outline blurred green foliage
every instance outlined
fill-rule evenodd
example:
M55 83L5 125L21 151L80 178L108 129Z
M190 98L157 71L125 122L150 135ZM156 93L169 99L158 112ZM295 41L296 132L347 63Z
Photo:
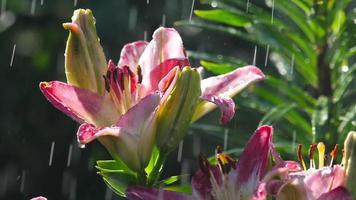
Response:
M199 19L178 21L176 25L189 25L187 27L195 27L217 32L258 45L258 50L265 49L264 68L261 62L257 63L268 76L264 84L260 84L253 90L254 96L239 102L244 106L263 114L260 124L272 124L276 128L275 141L284 152L294 154L296 143L302 143L305 147L314 142L323 141L330 147L336 143L342 144L348 132L356 129L356 65L355 61L356 55L356 2L349 0L293 0L289 1L281 0L268 0L262 2L239 0L201 0L201 2L211 7L193 12ZM202 59L201 64L208 70L216 74L224 73L242 65L244 63L236 58L228 59L224 56L205 55L194 51L189 54L196 58ZM238 59L244 60L243 55ZM270 69L271 64L275 70Z

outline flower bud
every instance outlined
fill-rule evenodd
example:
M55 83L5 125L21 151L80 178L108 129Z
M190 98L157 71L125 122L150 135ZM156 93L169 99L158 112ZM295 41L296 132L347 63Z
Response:
M182 70L177 67L170 72L165 79L169 79L171 81L163 80L160 83L160 88L166 91L161 101L161 105L157 114L157 136L156 143L158 147L162 152L167 153L174 149L179 143L185 135L190 124L198 102L201 92L200 82L201 80L200 76L197 70L190 67L184 67ZM168 86L167 90L163 89ZM169 77L171 73L171 79Z
M106 72L107 67L105 56L96 32L95 20L90 9L79 9L74 11L71 23L64 23L63 27L70 31L65 52L65 71L68 83L72 85L87 89L100 94L103 94L105 90L105 84L103 78Z
M344 158L343 162L345 171L346 179L346 186L355 198L356 196L356 189L355 191L356 185L356 136L356 132L352 130L348 135L344 143Z

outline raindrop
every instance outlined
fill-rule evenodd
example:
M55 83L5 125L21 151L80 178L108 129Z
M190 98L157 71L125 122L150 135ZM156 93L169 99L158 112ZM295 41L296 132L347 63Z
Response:
M5 19L6 11L6 4L7 0L2 0L1 5L1 12L0 19L3 20Z
M274 7L275 3L274 5L274 0L272 0L272 5L271 18L271 24L273 24L274 20Z
M147 1L146 3L149 4L150 1L148 0Z
M30 10L32 16L33 15L35 14L36 2L38 0L32 0L31 7L31 12Z
M295 58L295 54L292 54L291 61L290 77L290 79L292 79L294 71L294 66Z
M338 21L337 28L337 32L339 32L340 28L340 15L337 15L338 20L337 18Z
M72 152L72 144L70 144L69 147L67 161L67 167L69 167L71 162Z
M147 41L147 31L144 31L144 41Z
M179 144L178 152L177 161L180 162L181 162L182 157L183 145L183 139Z
M181 175L181 185L189 184L190 183L189 176L184 176L184 175L186 175L190 173L190 167L189 160L188 162L185 158L182 162L181 171L181 173L179 174L183 175L182 177Z
M26 172L25 170L22 170L21 179L20 188L20 192L23 193L25 184Z
M228 130L229 129L225 128L224 133L224 141L223 148L225 152L227 150L228 142Z
M106 189L105 196L105 200L111 200L112 198L112 194L113 194L110 188L108 186Z
M74 0L74 7L76 7L78 2L78 0Z
M269 51L270 46L268 45L267 44L266 53L264 66L266 67L268 63Z
M131 7L129 13L128 28L130 30L134 30L135 27L137 23L137 20L138 12L136 7Z
M50 154L49 161L48 165L51 166L52 164L54 150L55 144L54 140L53 142L52 140Z
M211 3L211 7L215 8L219 5L218 4L216 1L212 1Z
M76 178L72 178L71 182L70 183L69 199L71 200L75 200L76 198L76 192L77 184L77 180Z
M192 6L191 7L189 20L191 23L193 12L195 1L196 0L192 0Z
M14 44L11 58L10 63L10 67L12 67L15 54L16 48L16 44Z
M246 13L248 13L250 4L250 2L251 1L247 0L246 5Z
M44 0L41 0L41 4L39 5L43 6Z
M162 26L165 27L166 23L166 15L164 13L162 16Z
M79 148L84 149L86 147L85 144L80 144L79 142L78 146Z
M257 45L255 45L254 50L253 64L254 65L256 65L256 59L257 49Z
M341 71L345 73L349 71L349 67L345 65L346 66L342 66L341 70L343 70Z

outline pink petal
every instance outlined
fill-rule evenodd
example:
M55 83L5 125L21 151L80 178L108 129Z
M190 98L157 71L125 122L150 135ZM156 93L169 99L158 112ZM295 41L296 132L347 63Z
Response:
M320 196L317 200L352 200L352 195L348 192L346 188L339 186L331 191Z
M342 186L345 180L345 173L342 167L338 165L334 165L332 168L328 167L318 170L310 174L305 177L304 182L309 199L310 198L316 199L320 197L323 193L326 193L340 186Z
M148 92L150 92L158 89L158 83L170 70L176 66L180 66L189 65L185 51L183 47L183 43L181 37L175 29L171 28L166 28L160 27L153 33L153 38L147 46L139 60L139 65L141 66L143 79L142 80L143 85L146 87Z
M65 83L57 81L50 82L40 82L40 88L45 97L58 109L66 114L75 120L80 123L86 122L89 123L94 124L99 127L110 125L116 121L118 117L115 107L111 100L105 96L101 96L88 90L84 89L74 86L69 85Z
M242 67L235 70L229 73L209 78L202 80L201 84L202 90L202 97L208 96L212 95L213 96L219 97L223 99L228 99L228 97L232 97L239 93L242 90L251 84L257 81L263 80L265 76L260 69L254 66L245 66L247 67ZM198 107L193 118L193 122L198 119L215 108L217 106L208 102L201 102ZM231 110L232 106L230 103L228 109L224 108L222 110L223 116L227 121L233 117L229 115L231 115L233 111ZM224 117L224 113L228 110L226 117ZM218 103L217 105L222 108Z
M120 59L118 63L118 66L122 67L124 66L128 66L131 70L132 71L136 73L139 59L141 56L144 50L148 44L148 42L142 41L135 41L137 42L130 43L125 45L122 50L121 52Z
M224 97L212 95L205 95L200 98L206 101L208 101L217 105L220 109L221 113L220 122L221 124L225 124L231 120L234 116L235 112L235 104L233 100L229 97Z
M236 170L238 175L237 176L237 184L241 186L241 191L253 191L257 185L265 171L272 142L273 128L265 125L258 128L254 134L252 135L238 161Z
M250 199L251 200L266 200L267 195L266 184L267 183L260 183L257 188L253 195Z
M193 188L193 192L194 196L198 196L202 199L207 200L211 200L213 199L212 195L211 191L212 193L211 175L213 175L215 180L216 180L219 185L222 184L222 175L220 170L218 166L212 166L210 164L206 171L201 170L203 169L199 169L192 178L192 182L191 183Z
M136 187L131 187L127 189L126 193L126 197L130 200L155 200L159 199L170 200L191 200L195 199L190 196L184 194L171 191L153 188L147 188L139 186L134 186Z

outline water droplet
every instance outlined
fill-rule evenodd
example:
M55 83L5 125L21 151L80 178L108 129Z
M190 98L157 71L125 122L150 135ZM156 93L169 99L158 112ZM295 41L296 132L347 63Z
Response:
M211 7L216 8L218 6L218 2L214 1L211 2Z
M182 157L183 145L183 139L179 144L178 152L177 161L180 162L181 162Z
M193 20L192 19L193 12L195 1L196 0L192 0L192 4L190 14L189 21Z
M52 140L50 154L49 161L48 165L51 166L52 164L54 150L55 144L54 140L53 142Z
M86 147L85 144L80 144L79 142L78 146L79 148L84 149Z
M342 68L342 72L346 73L347 72L349 71L349 67L347 66L342 66L341 70Z
M11 58L10 63L10 67L12 67L15 54L16 48L16 44L14 44Z

